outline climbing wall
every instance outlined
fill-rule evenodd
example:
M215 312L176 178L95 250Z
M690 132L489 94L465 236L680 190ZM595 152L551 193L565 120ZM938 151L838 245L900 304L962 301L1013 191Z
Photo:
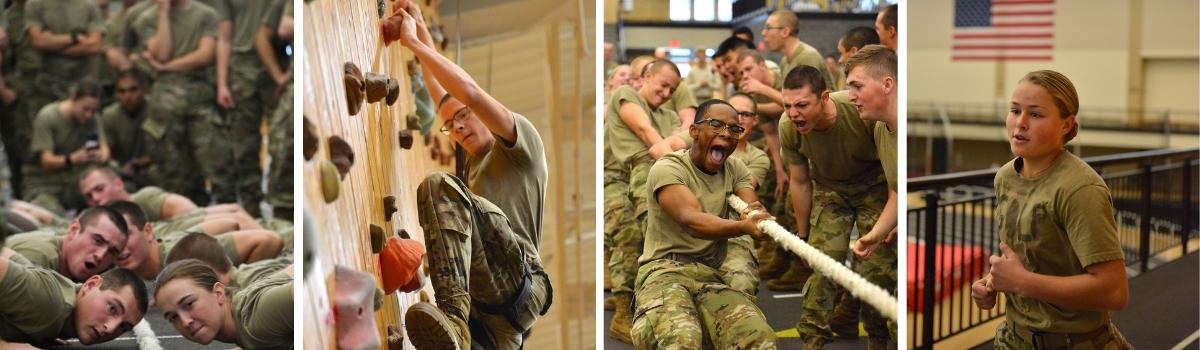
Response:
M406 117L416 111L406 65L413 55L397 44L381 49L378 42L378 2L358 0L316 0L304 6L304 56L298 67L305 72L303 112L316 125L322 145L313 160L304 162L305 202L318 230L316 240L304 242L320 250L313 273L305 281L303 337L306 349L335 348L336 341L329 297L333 292L333 268L335 263L380 276L376 256L370 252L368 226L375 223L391 233L403 228L419 241L425 240L417 221L415 190L421 179L433 171L453 172L453 168L431 159L431 150L418 135L411 150L403 150L398 145L397 132L406 127ZM547 315L535 325L533 335L526 344L528 348L593 348L595 339L596 175L595 105L594 1L567 2L531 0L548 10L539 18L523 18L520 27L489 36L456 37L458 24L445 23L449 44L447 55L461 54L463 68L504 105L531 119L546 144L549 177L541 256L555 289L554 304ZM364 72L384 73L401 83L401 99L390 108L381 103L365 105L357 116L348 115L342 80L344 62L353 62ZM325 142L334 134L346 140L354 151L356 161L341 186L339 199L327 204L322 197L317 161L330 158ZM399 293L389 296L383 308L375 314L381 338L386 340L386 325L400 325L402 311L418 300L418 293ZM383 197L396 196L398 211L388 222L384 217ZM432 23L450 22L451 14L440 16L422 0L422 9ZM447 138L434 130L435 140L443 150L450 150ZM463 25L469 25L470 15L463 17ZM523 1L505 1L509 5Z
M306 73L303 95L303 115L316 125L322 146L313 159L304 163L305 201L318 229L316 242L304 242L320 250L314 273L306 281L305 330L304 334L305 348L334 348L335 343L329 297L333 292L333 268L335 264L374 274L379 279L377 256L371 252L368 229L369 224L379 225L389 232L405 229L416 239L423 241L423 234L418 224L415 197L416 186L425 175L434 171L453 171L430 158L430 149L418 134L410 151L399 148L398 131L406 127L406 116L415 113L414 96L409 82L406 64L413 57L397 44L386 48L379 47L378 24L378 3L374 1L319 0L305 5L305 58L298 68ZM381 73L397 79L401 86L401 98L391 107L383 103L365 104L357 115L349 116L342 80L344 62L353 62L364 72ZM326 203L321 193L317 161L329 158L327 139L335 135L345 139L354 150L355 164L340 185L340 196L331 203ZM417 300L416 293L397 293L388 297L384 307L376 313L381 339L386 339L386 325L400 323L401 310ZM383 197L396 196L398 212L388 220L384 214ZM433 140L449 150L445 135L436 134Z

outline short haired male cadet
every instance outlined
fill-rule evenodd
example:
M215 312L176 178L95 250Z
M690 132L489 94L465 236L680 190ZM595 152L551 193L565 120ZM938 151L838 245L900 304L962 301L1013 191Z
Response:
M852 249L859 259L858 271L867 279L895 294L897 262L897 247L895 239L897 227L897 140L897 98L899 87L897 76L897 55L889 48L879 45L867 45L848 60L846 67L849 89L848 98L856 107L862 119L876 121L873 134L878 157L882 165L888 187L888 195L884 210L868 233L861 234ZM865 322L877 327L882 318L875 309L862 308L861 313ZM868 345L873 348L886 348L889 342L880 334L871 334ZM887 323L891 341L897 341L895 323L889 320Z
M844 261L847 255L851 230L856 227L862 233L873 227L885 204L887 196L886 182L876 152L872 135L875 122L861 120L854 105L848 101L846 91L831 93L826 90L821 72L814 68L804 66L794 70L785 78L783 91L785 114L780 121L779 129L784 159L789 167L791 194L799 236L836 261ZM817 348L831 341L830 325L839 289L830 279L820 273L814 273L804 284L804 309L797 329L807 347ZM881 329L872 327L868 321L868 332L878 335ZM882 325L882 331L886 334L886 325Z
M83 281L114 266L128 239L128 229L125 219L116 211L108 207L102 206L87 209L76 219L70 222L65 235L58 236L53 228L19 234L9 237L6 245L19 255L18 259L24 263L54 271L74 281Z
M130 271L118 268L90 277L80 284L75 283L52 271L12 260L14 251L0 247L0 347L6 343L26 343L40 347L58 346L61 340L77 338L84 345L93 345L110 341L132 329L134 325L140 322L148 308L148 298L145 283Z
M437 51L427 30L418 3L396 11L402 16L400 43L411 50L420 61L426 82L434 96L442 96L439 111L444 130L468 153L466 182L447 173L434 173L425 178L417 189L419 221L426 235L427 265L438 305L419 303L407 309L405 320L409 338L417 349L472 348L518 349L523 346L525 334L552 303L552 289L539 255L547 173L544 145L537 130L528 119L510 110L486 92L464 71Z
M762 239L766 235L756 226L760 221L770 218L754 194L754 177L742 161L730 156L736 149L740 134L747 131L737 123L737 111L724 101L710 100L699 105L697 122L690 126L689 135L696 142L690 149L669 153L656 162L649 174L648 188L654 199L650 203L645 252L640 258L635 301L637 310L632 332L635 346L640 349L668 348L699 349L708 344L717 349L775 349L775 335L753 298L743 291L731 287L721 269L733 239L747 235ZM733 193L752 206L744 214L730 209L727 199Z

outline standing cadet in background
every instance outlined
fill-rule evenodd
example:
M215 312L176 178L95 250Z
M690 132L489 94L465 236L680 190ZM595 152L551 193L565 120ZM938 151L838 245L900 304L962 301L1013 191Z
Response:
M898 39L899 35L898 24L898 5L894 4L883 8L877 16L875 24L875 29L882 45L886 46L894 51L898 50Z
M397 11L402 17L400 43L411 50L420 61L427 85L434 96L440 96L439 112L445 132L468 153L466 182L443 172L428 175L417 189L419 221L426 234L427 266L435 292L436 306L423 302L409 307L404 318L409 337L418 349L476 348L518 349L524 345L525 337L538 318L547 312L553 300L549 277L542 266L540 251L547 171L543 141L528 119L510 110L485 91L464 71L435 49L417 4L410 2L408 8Z
M232 143L233 171L237 182L229 184L235 188L239 202L253 216L260 216L260 204L264 197L261 187L264 170L260 167L259 156L262 140L260 130L265 115L272 110L276 99L272 94L275 90L255 47L259 30L275 0L211 0L210 3L220 16L216 55L216 103L224 111L225 121L229 127Z
M827 88L832 88L834 84L833 77L823 62L823 55L812 46L800 40L798 36L799 26L799 20L794 12L783 10L772 12L768 17L762 32L764 45L768 51L784 54L779 63L781 76L786 77L792 70L802 66L807 66L815 68L819 71Z
M211 180L211 200L220 203L234 202L236 198L233 188L234 181L228 172L231 155L226 126L215 109L213 93L215 89L208 73L213 64L219 18L217 12L205 4L188 0L156 0L156 7L144 10L131 25L139 38L146 38L146 49L141 58L158 73L150 93L150 116L143 126L154 140L152 157L160 170L157 181L166 188L186 195L199 203L209 203L210 199L203 190L204 180L197 178L197 174Z
M868 45L880 45L880 40L877 32L871 28L862 26L849 29L839 40L837 48L839 53L838 63L843 65L847 64L851 56L858 52L858 50Z
M19 198L23 187L22 175L20 169L28 157L28 150L32 129L32 122L37 112L47 100L33 98L33 81L40 67L40 55L30 43L24 14L27 0L11 0L3 11L3 18L0 22L0 77L4 82L0 92L0 132L6 143L8 166L12 171L11 184L15 198ZM34 105L40 101L41 105Z
M47 68L39 71L33 81L33 102L37 109L51 101L65 97L69 88L81 79L88 76L91 57L100 54L104 30L104 21L94 0L27 0L24 16L30 43L40 54L41 67Z
M267 199L268 203L273 209L273 218L291 218L293 210L293 107L293 81L291 77L292 62L287 63L286 73L282 74L285 85L281 85L274 72L279 66L277 53L273 49L270 38L274 37L291 45L293 33L293 17L292 2L287 0L276 0L258 29L256 36L256 51L265 66L270 67L273 84L270 89L280 98L269 118L268 150L271 160L269 175Z
M685 81L686 84L693 94L696 99L701 101L710 99L716 97L723 97L722 92L718 88L723 85L718 79L712 68L707 61L706 49L703 47L698 47L694 51L691 68Z

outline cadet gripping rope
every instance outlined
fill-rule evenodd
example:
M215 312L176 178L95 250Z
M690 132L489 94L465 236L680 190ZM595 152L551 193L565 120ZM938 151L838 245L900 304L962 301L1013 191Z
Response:
M866 280L846 267L841 263L836 261L792 234L773 220L765 220L758 223L758 228L767 234L785 248L809 263L813 269L819 272L847 290L854 296L878 310L883 316L893 321L897 321L896 314L897 303L895 298L882 288ZM731 195L728 199L729 205L740 213L749 206L738 197Z

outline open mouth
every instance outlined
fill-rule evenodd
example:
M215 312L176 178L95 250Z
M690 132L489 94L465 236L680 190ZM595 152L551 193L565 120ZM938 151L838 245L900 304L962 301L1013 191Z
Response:
M92 329L91 327L92 336L92 340L94 341L100 339L100 333L93 327Z
M730 153L728 147L721 145L711 145L708 154L708 160L714 164L719 166L723 165L729 154Z
M1027 142L1030 140L1028 138L1023 135L1019 134L1016 134L1011 137L1014 142L1023 143Z
M84 264L85 269L89 271L93 270L97 265L96 263L89 261L85 261Z

